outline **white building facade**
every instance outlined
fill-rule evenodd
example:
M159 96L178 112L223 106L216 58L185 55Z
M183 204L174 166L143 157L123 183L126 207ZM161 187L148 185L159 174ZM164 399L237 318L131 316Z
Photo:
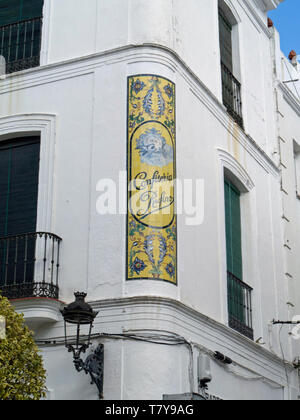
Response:
M161 400L166 395L200 393L198 357L207 356L211 377L206 396L228 400L297 400L299 395L299 366L300 346L295 325L272 325L272 321L289 321L300 314L300 268L297 252L300 248L300 98L299 67L282 56L278 32L267 24L267 12L281 4L280 0L107 0L89 0L88 4L78 0L13 1L17 17L11 22L6 15L7 1L0 1L0 37L7 46L0 51L7 63L0 80L0 153L3 199L0 210L1 256L1 288L34 331L45 361L49 399L88 400L98 399L97 387L90 385L88 376L76 372L63 342L64 330L60 309L74 299L74 291L85 291L90 304L99 314L95 320L93 346L104 344L104 400ZM152 218L150 224L127 208L127 183L152 166L158 167L159 176L168 175L179 180L202 180L198 222L187 223L195 214L174 214L182 195L173 193L173 217ZM137 153L149 133L164 137L164 163ZM103 180L116 189L117 198L107 214L100 214ZM229 366L214 358L216 351L233 361Z

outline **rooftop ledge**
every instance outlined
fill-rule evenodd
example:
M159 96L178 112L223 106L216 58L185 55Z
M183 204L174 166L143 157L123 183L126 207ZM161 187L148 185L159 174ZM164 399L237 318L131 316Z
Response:
M286 0L262 0L263 4L264 4L265 8L266 11L276 9L280 4L281 3Z
M54 323L61 320L60 308L61 310L65 304L61 301L47 298L27 298L25 299L19 299L10 301L13 306L18 313L24 315L24 319L27 324L33 324L36 326L46 323Z

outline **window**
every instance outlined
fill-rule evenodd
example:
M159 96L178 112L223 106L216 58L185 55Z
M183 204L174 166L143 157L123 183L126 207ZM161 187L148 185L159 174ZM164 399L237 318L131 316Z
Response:
M32 233L36 232L38 190L39 172L40 140L39 137L30 137L23 139L0 143L0 254L0 287L4 285L16 285L24 282L32 283L34 275L35 243L34 237L17 237L18 235Z
M41 35L42 29L42 24L43 0L0 0L0 55L4 57L6 61L6 73L10 73L38 66L40 62Z
M40 142L39 137L30 137L24 139L0 143L0 189L2 198L0 201L0 237L15 235L28 232L34 232L36 227L39 166Z
M220 8L219 11L219 20L220 42L220 46L221 58L222 62L227 68L231 73L233 73L233 69L232 46L232 26L231 24L224 14Z
M251 339L253 339L252 312L252 304L251 299L252 289L243 282L243 264L242 251L241 218L240 192L229 180L225 179L225 208L226 230L227 267L228 299L229 326Z
M229 11L225 12L225 5L224 10L219 7L219 26L220 48L221 62L222 84L223 103L228 112L237 123L243 128L242 106L241 93L241 84L235 76L238 71L237 61L239 61L238 56L238 46L237 37L232 36L235 32L237 36L237 31L233 31L237 25L233 25L234 18L229 18L230 14Z

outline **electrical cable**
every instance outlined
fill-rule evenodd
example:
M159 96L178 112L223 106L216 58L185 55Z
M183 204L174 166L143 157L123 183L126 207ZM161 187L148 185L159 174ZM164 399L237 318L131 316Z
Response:
M212 351L198 344L199 343L190 342L182 336L164 331L164 334L159 333L159 334L153 332L153 330L138 330L140 334L130 332L115 334L105 333L95 334L91 335L91 339L101 339L131 340L153 344L171 346L185 345L189 351L189 365L188 369L189 373L190 391L192 394L194 391L194 348L196 348L203 353L207 355L217 364L229 373L248 381L261 381L268 384L275 389L281 389L285 387L264 376L259 375L251 376L243 375L243 374L215 359L215 352ZM36 344L42 347L57 346L65 345L65 340L60 337L57 337L50 340L37 340ZM280 340L288 386L289 386L288 374L282 345ZM237 366L255 374L255 372L250 370L248 367L243 366L239 363L233 362L233 366ZM75 336L69 338L70 342ZM86 339L82 336L82 340Z
M190 391L192 394L194 391L194 357L193 348L192 344L183 337L176 334L153 334L148 333L142 334L126 333L114 334L103 333L99 334L95 334L91 335L91 339L102 338L122 340L126 339L150 343L152 344L165 345L172 346L183 345L187 346L189 351L189 365L188 369L189 373ZM64 339L63 341L60 337L56 339L52 339L48 341L36 341L36 344L42 346L58 346L66 343ZM70 337L70 341L76 338ZM86 337L82 337L83 340Z
M265 383L269 384L272 388L276 389L280 389L284 388L284 386L264 376L256 375L257 374L256 373L247 367L244 366L236 362L233 362L233 366L237 366L250 372L254 374L255 376L252 377L244 375L232 369L229 365L225 365L214 357L215 353L209 350L198 344L194 344L201 352L206 354L206 355L210 356L213 361L228 372L236 376L246 380L253 381L258 381L260 380Z
M252 382L260 381L267 384L268 385L274 389L282 389L285 387L284 386L270 379L260 375L254 376L250 376L244 375L236 371L230 367L228 367L228 372L234 375L247 381L254 381ZM239 366L236 364L234 364L234 366ZM243 369L245 369L244 366Z

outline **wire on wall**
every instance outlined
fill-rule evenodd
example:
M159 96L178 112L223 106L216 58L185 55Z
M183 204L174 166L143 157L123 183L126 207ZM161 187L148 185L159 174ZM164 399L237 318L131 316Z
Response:
M235 362L230 366L226 365L215 358L215 352L208 349L196 343L189 341L182 336L165 331L163 332L155 333L151 330L139 330L139 331L116 334L102 333L98 334L94 334L90 337L93 339L105 339L126 340L130 340L149 343L158 345L173 346L187 346L189 353L189 367L188 367L190 390L191 393L195 392L194 363L194 348L198 349L200 352L209 356L213 362L217 364L229 373L235 376L248 381L261 381L269 385L275 389L283 389L284 386L262 375L258 375L253 371L247 367ZM61 346L65 344L65 341L61 338L53 338L48 341L42 340L36 341L37 345L45 347ZM253 376L245 375L237 370L237 366L254 374ZM282 350L287 382L289 387L289 381L285 358L284 359L283 347Z

